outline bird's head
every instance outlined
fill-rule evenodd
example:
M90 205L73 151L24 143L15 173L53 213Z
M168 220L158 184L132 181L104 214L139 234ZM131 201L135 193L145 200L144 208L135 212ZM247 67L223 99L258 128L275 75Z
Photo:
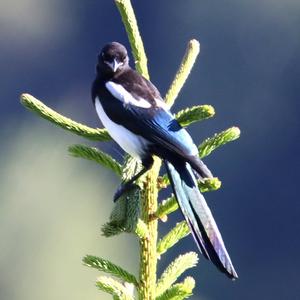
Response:
M106 45L105 45L98 56L97 72L109 75L112 75L123 70L127 67L128 67L129 58L128 57L126 48L121 44L117 42L113 42Z

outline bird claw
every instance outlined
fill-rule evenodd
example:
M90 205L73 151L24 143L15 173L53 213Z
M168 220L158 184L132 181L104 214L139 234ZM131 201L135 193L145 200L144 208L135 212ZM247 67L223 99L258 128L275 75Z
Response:
M140 187L136 184L132 183L123 183L125 184L121 184L118 188L114 195L113 200L115 202L125 193L130 191L134 189L134 188L138 188Z

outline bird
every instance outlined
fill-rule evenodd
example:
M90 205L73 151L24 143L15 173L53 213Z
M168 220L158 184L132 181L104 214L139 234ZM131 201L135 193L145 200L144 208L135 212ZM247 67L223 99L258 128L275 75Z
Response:
M92 99L98 116L112 138L125 152L141 161L143 169L126 182L121 184L114 196L115 201L127 191L135 186L134 182L151 168L154 161L153 156L157 156L163 160L175 196L184 217L189 227L199 251L222 272L232 279L236 279L238 277L225 246L217 225L207 204L197 185L197 181L213 177L212 173L199 157L197 147L186 129L181 126L169 109L157 88L152 83L130 67L128 54L126 48L118 42L111 42L104 46L97 57L96 76L91 89Z

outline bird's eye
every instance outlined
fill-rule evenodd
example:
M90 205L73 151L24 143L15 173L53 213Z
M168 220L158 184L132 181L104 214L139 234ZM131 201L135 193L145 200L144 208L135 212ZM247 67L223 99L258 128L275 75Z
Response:
M124 62L126 58L126 56L122 56L120 59L121 62Z
M102 55L102 60L105 61L111 61L112 59L113 58L109 55L105 53L102 53L101 57Z

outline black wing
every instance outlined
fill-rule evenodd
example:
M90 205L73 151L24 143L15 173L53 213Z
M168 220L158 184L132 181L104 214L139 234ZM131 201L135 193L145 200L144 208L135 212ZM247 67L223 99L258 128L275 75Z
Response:
M178 122L166 107L162 101L160 94L152 83L141 76L133 70L130 70L121 76L114 78L113 82L121 85L137 100L141 98L149 102L152 106L148 108L141 107L128 103L126 104L113 96L105 87L105 85L98 89L96 82L93 87L93 95L98 96L105 112L112 121L124 127L137 135L141 136L150 142L152 153L166 159L178 159L178 156L183 158L190 163L195 170L203 177L212 177L211 173L208 169L198 157L198 150L191 137L188 133Z

